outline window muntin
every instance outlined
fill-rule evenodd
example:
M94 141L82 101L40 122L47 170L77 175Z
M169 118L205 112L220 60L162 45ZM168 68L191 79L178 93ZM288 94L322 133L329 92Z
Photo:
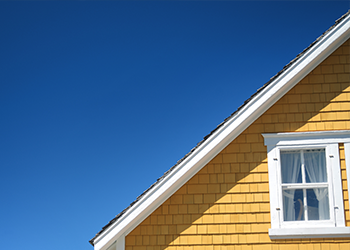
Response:
M302 221L306 222L314 220L330 220L328 183L325 153L325 148L319 149L309 149L287 150L281 150L280 153L281 181L282 197L283 221Z

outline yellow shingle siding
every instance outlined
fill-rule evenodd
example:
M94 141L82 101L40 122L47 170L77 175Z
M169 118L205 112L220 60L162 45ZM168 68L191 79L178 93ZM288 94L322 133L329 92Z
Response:
M340 144L339 147L340 162L341 170L342 182L343 190L344 204L345 216L346 226L350 226L350 219L349 204L349 200L347 178L346 168L345 163L345 159L344 144Z
M333 130L341 130L350 129L350 39L338 49L259 118L200 171L126 237L126 250L159 250L163 249L176 250L226 250L303 249L350 249L350 239L324 239L270 240L268 233L270 226L268 173L267 162L267 154L261 134L283 132ZM340 144L340 151L346 224L350 227L349 205L344 154L344 146Z

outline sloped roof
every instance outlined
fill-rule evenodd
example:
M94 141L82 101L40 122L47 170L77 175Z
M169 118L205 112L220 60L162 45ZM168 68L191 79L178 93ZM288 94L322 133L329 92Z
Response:
M293 67L298 61L298 60L311 50L315 45L332 31L345 19L350 15L350 10L340 18L336 20L334 25L332 26L300 53L291 61L286 65L275 75L266 83L260 88L249 98L234 112L221 123L213 130L207 135L188 153L173 166L167 171L159 178L146 190L140 195L126 208L121 212L100 230L89 242L93 245L96 238L97 238L109 228L126 214L135 204L139 203L141 199L159 184L163 180L171 173L183 162L191 155L205 142L217 131L222 127L229 121L231 120L243 109L260 93L269 86L276 80L284 73L289 69Z

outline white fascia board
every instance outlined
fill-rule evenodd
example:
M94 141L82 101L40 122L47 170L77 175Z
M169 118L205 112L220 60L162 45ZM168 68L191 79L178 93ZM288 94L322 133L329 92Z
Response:
M106 250L107 247L121 236L126 235L130 232L168 198L192 177L196 173L212 159L253 122L293 87L312 70L350 37L350 16L349 16L328 33L302 56L289 68L285 71L249 101L246 105L227 121L218 129L181 163L162 180L130 208L113 224L99 235L94 241L95 250Z

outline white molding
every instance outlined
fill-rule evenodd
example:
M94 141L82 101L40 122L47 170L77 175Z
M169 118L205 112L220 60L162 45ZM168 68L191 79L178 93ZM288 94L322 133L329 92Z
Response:
M350 142L346 142L348 143L344 143L344 147L345 161L346 166L347 180L348 187L349 203L350 201Z
M195 174L221 151L233 140L269 108L326 58L350 37L350 15L338 24L307 51L294 63L272 82L261 91L240 110L217 130L161 181L149 191L117 220L93 240L95 250L106 250L109 245L115 241L122 235L126 235L131 231Z
M323 228L317 227L315 228L299 228L285 229L287 228L281 229L269 229L269 235L271 239L288 239L309 238L342 238L346 237L346 238L350 237L350 227L345 227Z
M270 192L270 202L271 228L269 232L271 239L294 238L306 237L310 238L317 237L322 237L325 235L333 235L332 232L337 232L344 229L337 229L333 230L333 228L345 228L345 221L342 188L339 149L339 143L345 143L348 154L350 149L350 130L344 130L340 131L327 131L288 133L279 133L263 134L265 145L267 145L268 153L269 189L277 192ZM327 163L327 170L329 181L330 217L329 221L298 222L284 222L281 216L282 210L281 197L280 168L279 164L280 160L280 150L288 149L316 148L322 147L326 149ZM316 231L315 235L311 237L312 233L311 227L316 227L317 225L322 229L319 233ZM323 232L322 230L329 230Z
M281 209L280 198L282 195L280 191L279 185L276 180L279 180L279 169L275 160L279 157L277 153L277 150L274 150L274 146L268 146L268 167L269 187L270 205L271 227L274 228L280 228L281 226L281 214L282 210ZM271 190L275 190L277 192L272 192Z
M337 143L343 143L350 142L350 130L340 130L338 131L326 131L304 132L280 133L268 133L262 134L265 140L265 146L272 145L282 146L285 145L311 144Z
M331 158L327 157L327 161L329 162L331 170L332 185L333 194L329 196L330 200L333 195L334 203L334 215L335 227L345 227L345 220L344 203L343 194L342 181L340 163L339 148L339 144L337 143L332 143L329 148L330 150L329 155L330 155L334 156Z
M116 242L114 242L114 243L110 245L107 249L108 250L116 250Z
M106 250L125 250L125 236L123 235L121 236L115 241L110 245L108 247Z
M125 250L125 235L123 235L119 237L116 243L116 250Z

